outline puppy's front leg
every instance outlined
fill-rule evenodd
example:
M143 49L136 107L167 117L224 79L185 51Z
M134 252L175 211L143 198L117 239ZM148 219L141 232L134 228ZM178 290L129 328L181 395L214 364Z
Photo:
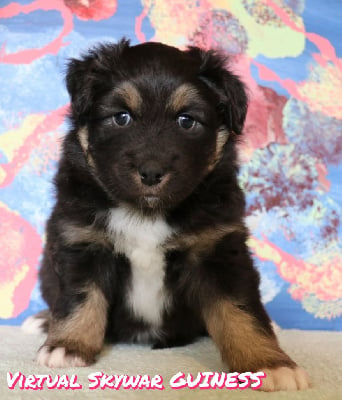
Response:
M83 290L82 299L70 314L62 318L55 316L53 311L49 327L47 340L38 352L37 361L40 365L44 365L50 367L66 367L85 366L95 362L95 357L100 351L103 344L106 326L108 304L101 290L94 283ZM62 296L57 302L63 301Z
M245 372L248 371L254 372L261 371L265 372L267 377L263 380L263 384L261 390L269 391L282 390L297 390L309 388L309 380L305 371L301 368L280 348L276 338L270 326L264 327L265 324L238 304L228 299L221 298L206 307L203 314L208 332L221 351L223 359L229 366L231 371Z

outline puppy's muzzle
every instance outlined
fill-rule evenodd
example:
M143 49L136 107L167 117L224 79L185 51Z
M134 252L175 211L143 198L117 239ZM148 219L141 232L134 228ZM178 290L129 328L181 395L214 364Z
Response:
M139 175L142 183L147 186L154 186L160 184L166 176L164 168L156 161L147 161L143 165L142 164L138 170Z

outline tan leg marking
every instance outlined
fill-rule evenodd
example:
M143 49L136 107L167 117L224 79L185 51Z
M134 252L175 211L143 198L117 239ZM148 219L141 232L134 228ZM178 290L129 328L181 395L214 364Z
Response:
M100 352L103 344L107 319L107 312L108 304L102 292L94 285L86 289L87 296L83 303L68 318L61 320L52 320L50 325L47 339L43 347L39 350L37 360L40 365L45 365L51 367L82 366L91 364L95 360L95 356Z
M275 336L267 334L258 327L257 322L251 315L239 308L231 302L227 300L221 300L205 310L204 316L209 333L218 346L222 354L223 360L228 363L232 370L241 372L248 371L256 371L262 368L284 365L294 367L295 363L281 350Z
M220 350L224 361L229 365L231 371L248 372L264 371L268 376L264 380L260 390L270 391L283 390L295 390L304 389L309 386L309 380L305 371L297 366L295 362L280 348L275 336L263 331L258 325L256 320L249 314L241 309L235 304L227 300L222 300L206 308L204 312L204 317L208 331Z

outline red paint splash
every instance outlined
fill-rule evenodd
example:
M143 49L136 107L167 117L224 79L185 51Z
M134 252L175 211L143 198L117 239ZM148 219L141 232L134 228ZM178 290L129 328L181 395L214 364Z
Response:
M141 13L135 20L135 33L138 40L142 43L146 41L146 37L144 33L142 31L142 25L143 21L148 15L149 7L150 5L149 4L145 6Z
M72 13L68 7L66 7L63 1L57 0L36 0L30 4L24 5L17 3L12 3L0 9L0 18L10 18L18 15L21 13L28 14L37 10L50 11L52 10L59 11L64 22L62 30L58 37L42 48L29 49L9 54L6 53L6 45L4 42L0 51L0 62L11 64L28 64L41 57L48 54L56 55L59 51L61 47L68 45L69 44L62 41L73 29L73 18Z
M200 35L201 38L197 44L195 41L194 45L198 46L206 50L217 47L217 43L214 42L214 20L213 18L214 14L210 2L206 0L202 0L200 3L201 8L199 13L205 21L205 26L199 29L198 37ZM197 35L194 31L193 36Z
M283 129L282 122L283 109L286 103L287 98L278 94L272 89L259 86L252 76L250 67L252 60L247 54L240 54L231 59L232 61L228 67L236 74L241 77L248 88L249 105L244 130L244 137L239 146L241 150L240 155L246 163L256 149L266 147L270 142L275 142L283 144L288 143L286 136Z
M67 7L69 7L74 14L81 20L92 20L97 21L109 18L114 15L117 9L117 0L64 0Z
M286 89L291 96L298 99L303 101L305 100L298 90L298 83L290 79L281 79L274 71L267 67L252 59L252 63L257 67L259 72L259 76L262 80L269 81L273 81L279 83L282 87Z
M241 143L241 147L248 152L253 151L259 148L264 148L270 143L276 142L282 144L288 143L287 139L283 130L282 123L282 119L283 109L287 100L284 96L277 94L273 89L264 87L257 87L254 91L250 101L244 129L245 139L243 143Z
M0 265L0 280L3 293L6 297L6 306L10 305L10 309L2 309L1 314L10 317L15 317L27 308L29 303L31 294L37 279L37 266L42 249L42 241L40 237L33 227L24 219L12 211L0 205L0 234L1 242Z
M38 147L41 139L43 135L56 129L60 126L68 109L68 106L63 106L47 115L41 123L36 127L32 133L24 142L20 148L18 148L16 154L10 162L6 164L2 164L1 166L6 175L3 181L1 182L0 187L4 187L9 185L13 181L15 177L18 172L29 158L31 153L34 148Z
M320 189L322 189L326 191L327 192L329 191L331 187L331 183L327 178L328 173L328 169L326 165L323 163L316 162L316 167L318 174L318 180L320 185Z

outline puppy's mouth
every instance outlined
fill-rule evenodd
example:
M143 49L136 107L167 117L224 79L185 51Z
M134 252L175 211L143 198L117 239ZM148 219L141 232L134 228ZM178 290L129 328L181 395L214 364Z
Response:
M136 199L139 203L140 207L150 209L162 209L165 203L165 199L168 185L170 180L170 174L166 174L161 181L156 183L152 185L145 185L142 178L139 174L135 173L133 175L133 180L135 184L136 192Z
M146 196L142 196L141 200L142 200L143 205L145 205L149 208L156 208L161 206L162 200L159 196L151 195L144 195Z

